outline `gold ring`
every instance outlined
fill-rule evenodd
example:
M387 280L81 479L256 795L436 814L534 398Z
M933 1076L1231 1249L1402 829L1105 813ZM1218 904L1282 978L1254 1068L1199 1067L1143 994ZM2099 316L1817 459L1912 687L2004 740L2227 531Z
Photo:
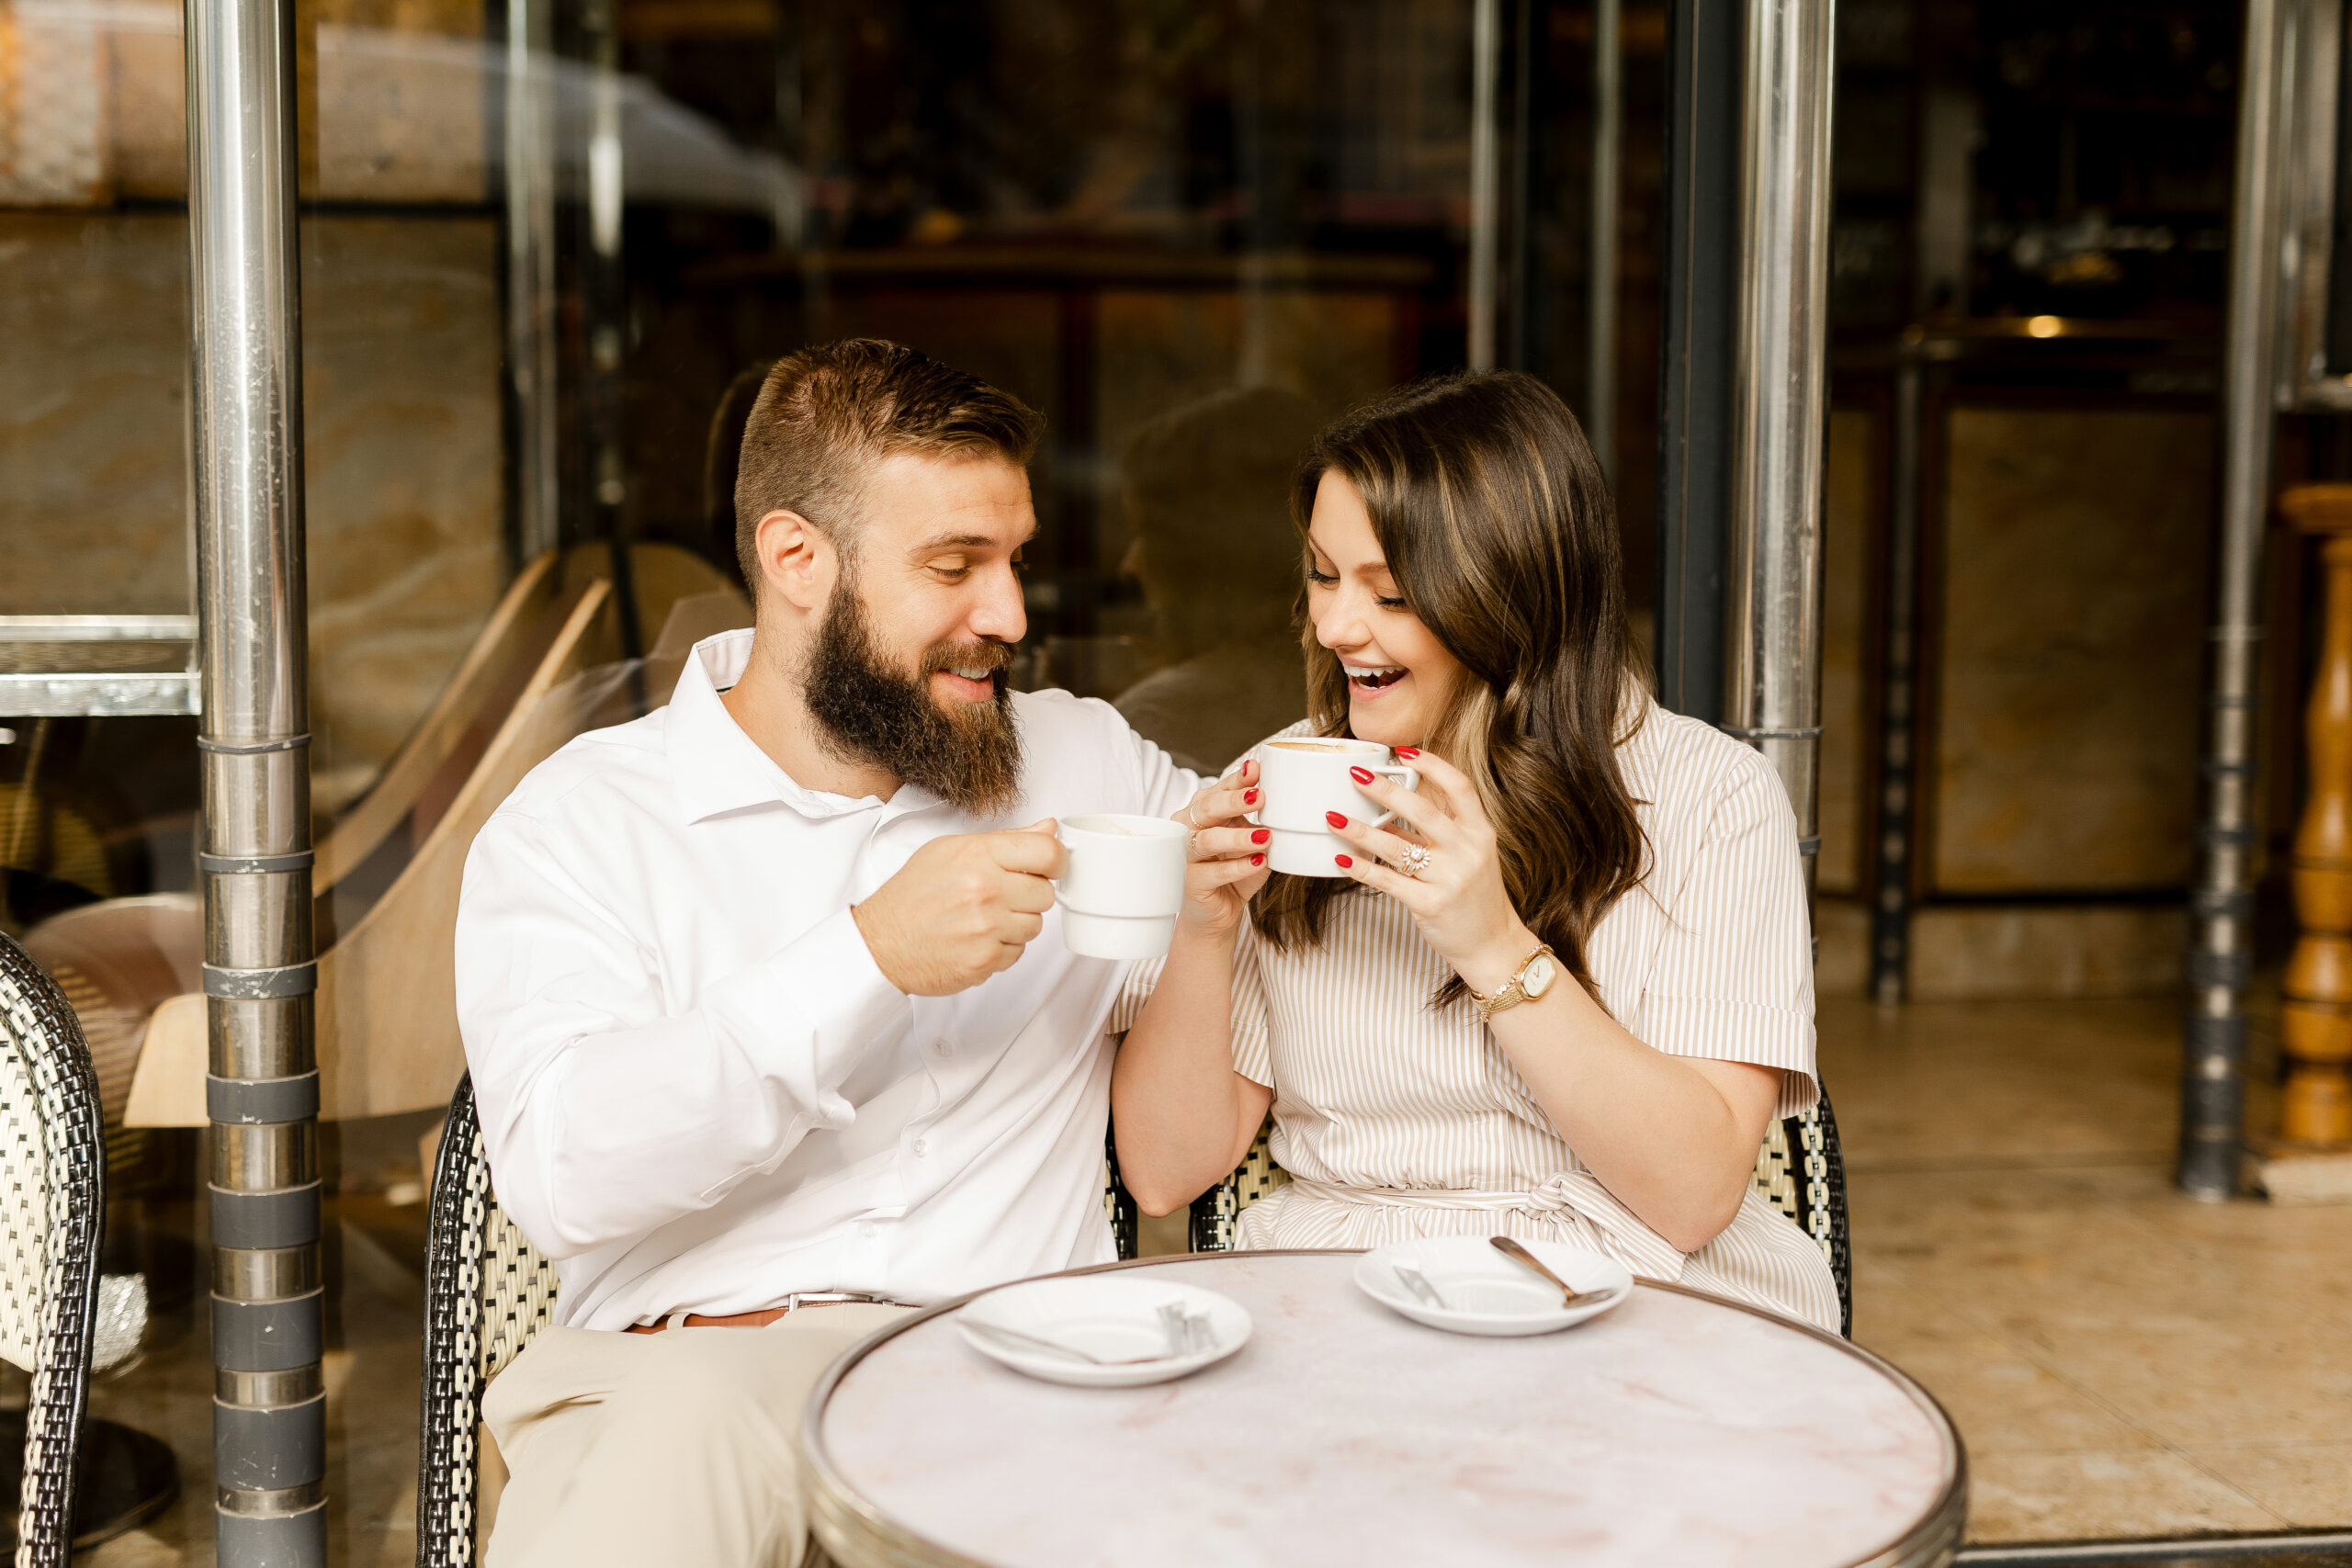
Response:
M1197 795L1187 806L1186 819L1196 834L1203 829L1204 825L1199 823L1195 815L1199 798Z

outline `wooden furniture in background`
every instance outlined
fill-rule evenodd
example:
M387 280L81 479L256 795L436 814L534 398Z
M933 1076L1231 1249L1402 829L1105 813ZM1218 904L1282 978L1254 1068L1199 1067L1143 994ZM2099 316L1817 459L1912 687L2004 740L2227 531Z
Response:
M2300 933L2284 980L2281 1035L2288 1074L2282 1096L2278 1133L2281 1143L2301 1148L2352 1147L2352 484L2323 484L2289 488L2280 497L2280 512L2299 530L2325 537L2321 551L2325 580L2320 660L2306 713L2309 795L2291 852L2291 886Z
M750 604L714 567L674 547L639 544L629 553L639 608L662 637L643 660L626 662L607 550L597 545L535 561L520 574L435 704L377 783L319 839L316 919L320 949L317 1008L322 1119L339 1120L439 1108L464 1067L455 1017L452 932L465 856L480 826L528 771L581 731L664 702L693 639L751 621ZM104 902L58 917L27 934L26 947L75 988L110 1042L107 1112L130 1128L205 1125L206 1001L193 987L203 915L192 894Z

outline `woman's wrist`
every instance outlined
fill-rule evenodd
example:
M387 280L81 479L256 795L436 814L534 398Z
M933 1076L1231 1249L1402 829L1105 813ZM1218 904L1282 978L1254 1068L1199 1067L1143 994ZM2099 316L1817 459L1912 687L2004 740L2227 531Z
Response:
M1516 976L1528 958L1543 943L1521 922L1514 920L1510 929L1455 963L1456 972L1473 991L1484 996L1493 996Z
M1179 952L1221 961L1229 961L1237 946L1242 922L1249 918L1245 909L1239 917L1228 920L1214 921L1193 919L1189 911L1179 920L1170 946L1171 960Z

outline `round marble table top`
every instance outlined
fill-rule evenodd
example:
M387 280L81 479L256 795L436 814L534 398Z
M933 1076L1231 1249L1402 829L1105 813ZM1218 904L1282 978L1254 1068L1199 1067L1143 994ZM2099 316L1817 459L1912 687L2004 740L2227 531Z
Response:
M1225 1292L1251 1313L1254 1336L1239 1354L1182 1381L1132 1389L1078 1389L1027 1379L967 1347L944 1305L888 1329L845 1355L814 1391L801 1436L812 1530L842 1568L976 1563L999 1568L1180 1568L1384 1563L1789 1566L1942 1564L1958 1546L1965 1464L1955 1430L1933 1401L1901 1373L1834 1337L1676 1287L1642 1286L1623 1306L1577 1328L1537 1337L1475 1339L1420 1326L1372 1302L1351 1282L1356 1253L1238 1251L1116 1266Z

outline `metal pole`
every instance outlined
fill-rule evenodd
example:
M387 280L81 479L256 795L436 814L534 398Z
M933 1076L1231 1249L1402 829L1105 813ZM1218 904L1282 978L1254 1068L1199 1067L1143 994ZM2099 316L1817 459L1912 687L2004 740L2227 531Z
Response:
M1614 475L1619 220L1623 127L1621 0L1596 0L1594 10L1593 93L1594 112L1588 278L1588 354L1585 425L1589 441L1605 473Z
M1670 710L1710 722L1723 719L1725 534L1740 236L1724 216L1738 209L1741 163L1742 0L1668 0L1668 109L1665 130L1664 249L1655 658L1660 702Z
M1233 105L1237 171L1246 214L1241 228L1242 247L1236 265L1240 310L1239 349L1235 378L1239 386L1256 388L1274 382L1275 324L1272 308L1271 265L1276 243L1273 189L1270 173L1262 76L1265 42L1262 6L1246 8L1246 33L1233 51L1234 89Z
M1924 431L1924 333L1916 326L1905 333L1896 374L1891 455L1891 502L1883 590L1884 615L1878 848L1870 915L1871 993L1878 1003L1891 1006L1904 1001L1906 987L1913 852L1917 633L1921 451Z
M1499 363L1537 374L1544 361L1544 315L1535 281L1541 271L1539 218L1552 176L1541 135L1538 96L1546 84L1543 67L1548 48L1550 0L1518 0L1512 13L1511 84L1507 146L1511 155L1507 209L1499 221L1510 241L1501 296L1509 324L1497 353Z
M626 176L617 0L585 0L578 17L591 69L591 124L587 146L588 191L586 252L582 259L582 291L589 352L586 402L591 443L593 536L604 540L607 549L624 657L636 660L645 652L627 537L629 483L622 427L625 415L624 366L628 345L628 307L623 260Z
M560 534L558 381L556 144L552 7L542 0L507 0L503 134L506 218L508 370L516 435L517 539L519 558L526 562L557 547Z
M2204 739L2205 792L2188 964L2190 1001L2185 1025L2178 1186L2191 1197L2220 1201L2236 1190L2241 1156L2246 1022L2243 1000L2252 964L2252 890L2258 842L2255 801L2261 552L2270 479L2274 378L2274 306L2280 257L2278 125L2282 9L2275 0L2248 0L2239 78L2239 120L2222 385L2222 496Z
M203 981L209 1013L209 1201L217 1553L223 1565L324 1565L322 1331L307 711L300 316L291 0L189 0L186 10L191 250L192 453L197 515L204 820L199 842L207 930Z
M1498 0L1474 0L1472 122L1470 142L1469 241L1467 295L1467 364L1474 371L1495 368L1498 278L1498 110L1501 34Z
M1724 729L1756 746L1775 764L1795 809L1809 889L1819 849L1815 823L1819 737L1822 467L1826 410L1826 344L1832 38L1830 0L1750 0L1746 38L1739 310L1733 390L1733 440L1726 629Z

